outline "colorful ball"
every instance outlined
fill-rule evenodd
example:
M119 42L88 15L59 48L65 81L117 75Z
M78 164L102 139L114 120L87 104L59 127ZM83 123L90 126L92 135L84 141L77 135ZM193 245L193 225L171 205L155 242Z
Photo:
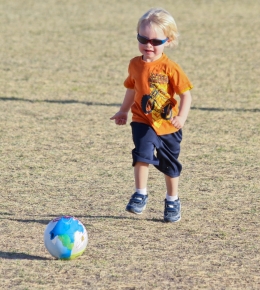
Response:
M83 253L86 248L88 241L88 235L85 227L79 220L74 217L70 216L62 216L56 218L48 223L44 232L44 243L46 248L51 255L56 258L61 259L69 260L78 257Z

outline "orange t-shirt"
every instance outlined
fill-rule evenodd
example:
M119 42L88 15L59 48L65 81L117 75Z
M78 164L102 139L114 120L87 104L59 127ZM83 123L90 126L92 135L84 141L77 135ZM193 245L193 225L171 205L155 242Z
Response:
M174 98L175 94L180 94L192 88L192 84L179 65L172 61L164 54L163 54L161 58L153 62L146 62L142 60L142 56L135 57L130 62L128 69L128 76L124 82L124 87L135 90L135 94L134 103L131 108L132 115L132 121L144 123L153 127L157 135L171 134L179 130L171 124L170 119L178 114L179 109L176 99Z

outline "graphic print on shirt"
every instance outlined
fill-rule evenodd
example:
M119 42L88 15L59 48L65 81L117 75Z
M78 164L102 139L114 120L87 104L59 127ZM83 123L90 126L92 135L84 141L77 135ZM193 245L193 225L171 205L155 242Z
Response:
M150 91L150 95L144 95L142 98L141 105L142 109L145 114L152 114L152 118L155 126L159 128L164 120L171 120L172 116L172 111L173 105L172 107L171 97L167 91L168 87L168 76L163 74L158 74L152 73L149 78Z

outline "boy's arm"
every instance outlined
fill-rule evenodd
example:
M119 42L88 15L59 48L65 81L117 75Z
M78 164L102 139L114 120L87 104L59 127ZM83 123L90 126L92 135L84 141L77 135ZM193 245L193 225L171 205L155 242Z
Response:
M186 120L187 119L191 104L192 97L191 96L190 90L187 91L179 95L180 97L180 103L179 112L178 116L173 117L171 121L171 122L177 129L181 129L183 127Z
M125 125L127 121L127 119L128 113L130 109L134 102L134 99L135 93L134 89L127 89L125 95L124 99L119 111L112 117L111 116L110 120L115 120L115 123L118 125Z

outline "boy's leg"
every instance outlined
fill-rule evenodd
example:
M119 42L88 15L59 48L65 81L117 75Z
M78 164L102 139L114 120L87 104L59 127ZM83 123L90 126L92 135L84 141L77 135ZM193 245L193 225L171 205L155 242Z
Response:
M141 162L136 162L135 166L134 167L134 173L135 181L136 191L132 196L127 206L126 205L126 210L132 213L139 214L143 213L142 212L146 207L146 206L148 199L147 190L146 190L149 171L149 164Z
M164 173L167 190L165 201L164 221L169 222L178 222L181 218L181 206L180 201L178 197L178 186L179 178L182 168L182 164L178 161L178 157L180 152L180 145L182 138L182 131L180 130L172 134L159 136L160 140L160 146L156 148L157 152L157 158L160 160L159 165L155 165L156 168L163 173Z
M149 170L149 164L158 165L159 161L154 153L155 147L158 147L158 138L155 132L149 125L143 123L133 122L131 124L132 130L132 134L133 140L135 147L132 151L133 162L136 191L131 197L129 202L126 207L126 210L133 213L140 214L145 208L148 200L147 189L146 190Z
M173 178L169 176L165 175L165 179L167 191L167 194L168 196L174 198L175 196L177 200L178 197L178 189L179 177L175 177Z
M141 162L136 162L135 166L134 167L134 171L135 183L136 189L144 189L147 187L147 183L149 171L149 164Z
M178 197L178 189L179 177L172 177L165 175L165 177L167 192L165 201L164 220L164 221L169 222L176 222L180 220L181 218L181 205L180 201Z

